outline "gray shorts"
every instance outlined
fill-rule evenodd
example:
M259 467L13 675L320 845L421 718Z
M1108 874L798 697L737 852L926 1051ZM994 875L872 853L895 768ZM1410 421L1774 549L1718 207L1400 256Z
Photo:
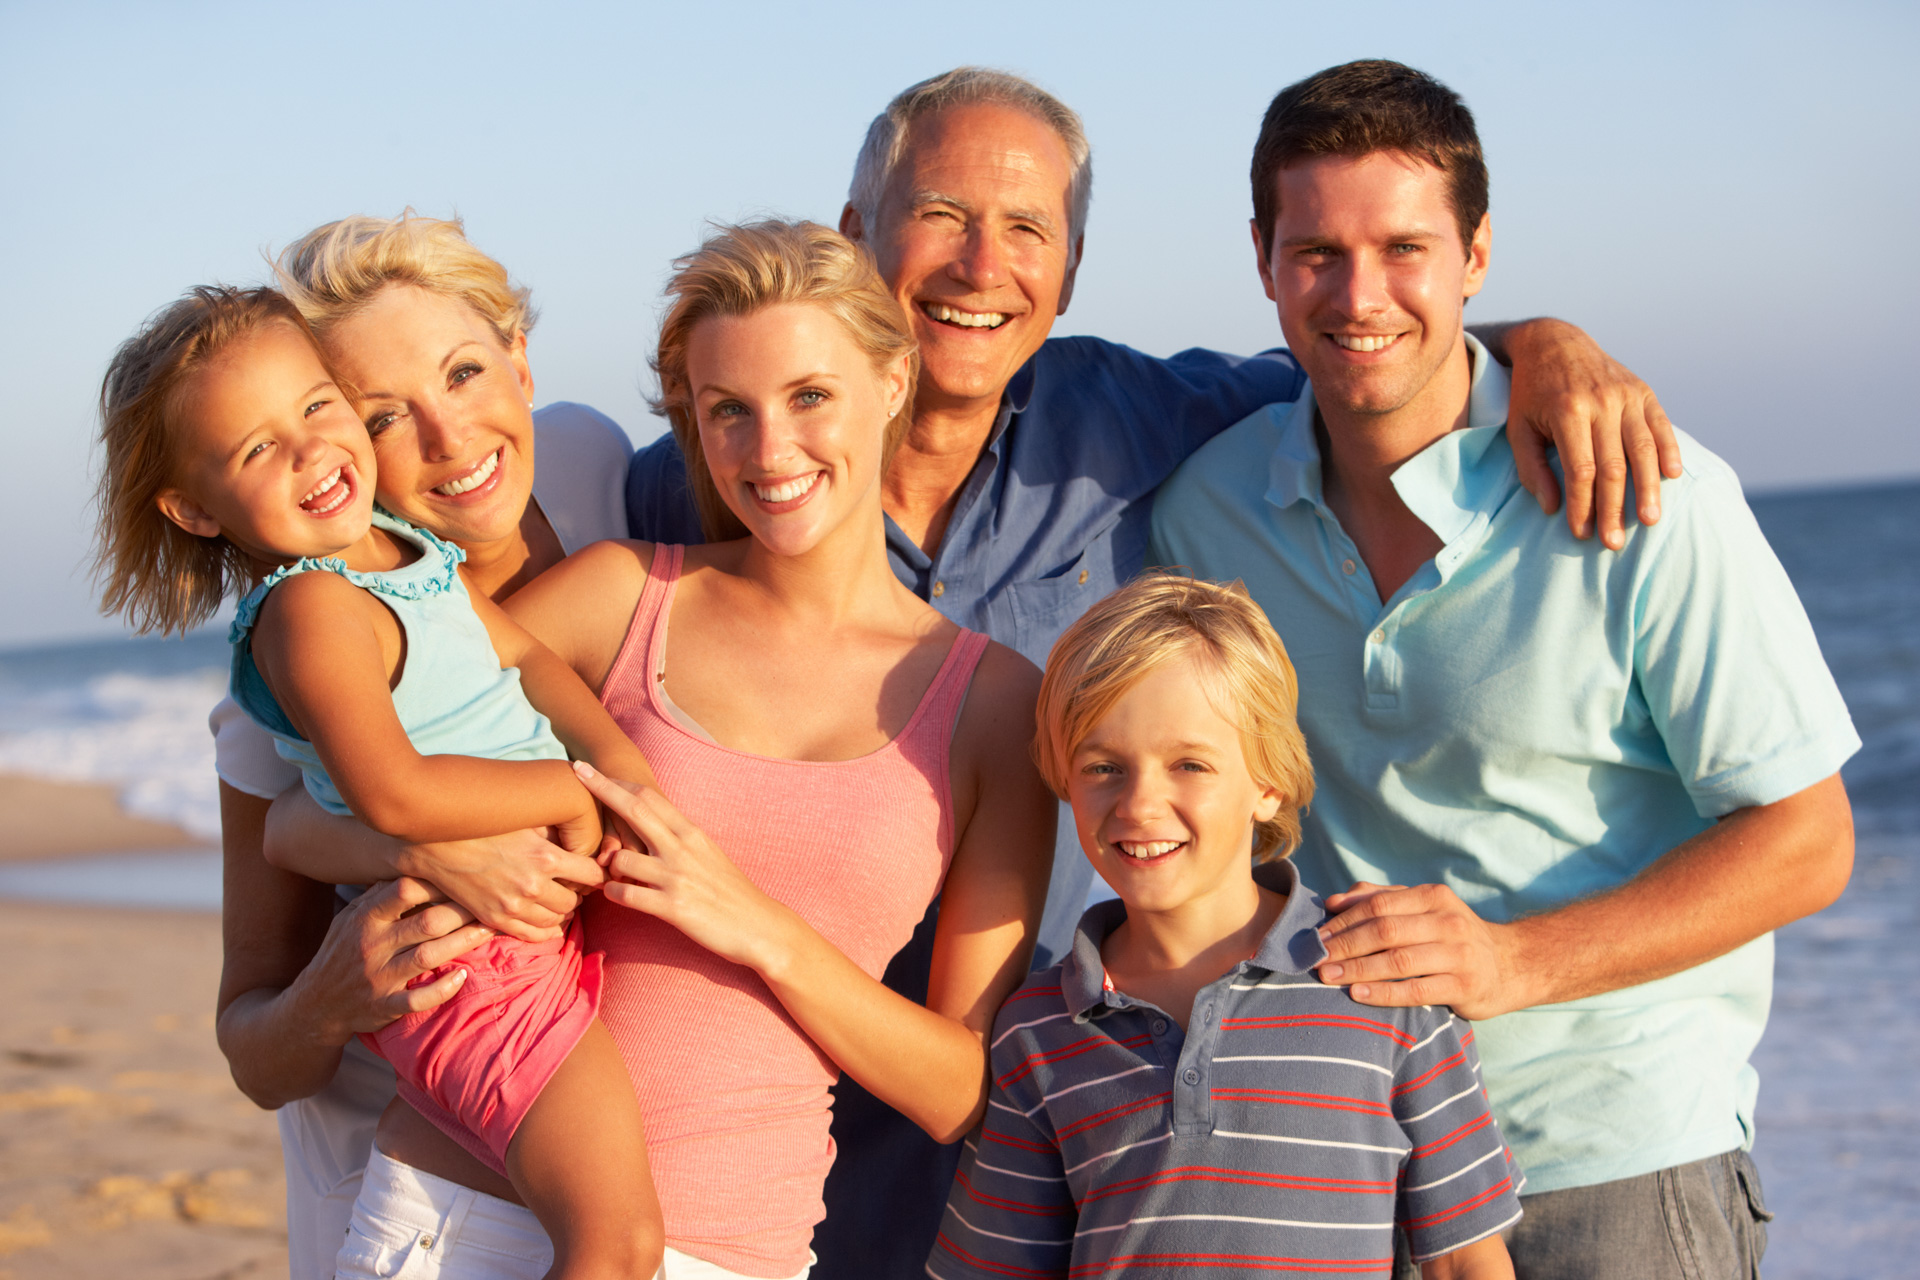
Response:
M1765 1208L1757 1169L1747 1152L1737 1151L1615 1182L1522 1196L1523 1219L1505 1234L1518 1280L1758 1280L1772 1214ZM1402 1239L1394 1280L1418 1280L1418 1269L1406 1255Z

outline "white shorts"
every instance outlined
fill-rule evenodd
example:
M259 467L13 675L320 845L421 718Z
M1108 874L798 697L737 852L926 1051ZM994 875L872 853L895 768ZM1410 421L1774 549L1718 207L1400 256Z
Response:
M282 1106L277 1112L286 1176L290 1280L327 1280L335 1274L335 1259L344 1239L381 1114L395 1095L394 1069L355 1039L347 1044L333 1080L321 1092Z
M410 1167L373 1150L337 1261L337 1280L541 1280L552 1264L552 1245L531 1210ZM668 1247L657 1280L751 1280L742 1275ZM806 1280L810 1265L789 1279Z

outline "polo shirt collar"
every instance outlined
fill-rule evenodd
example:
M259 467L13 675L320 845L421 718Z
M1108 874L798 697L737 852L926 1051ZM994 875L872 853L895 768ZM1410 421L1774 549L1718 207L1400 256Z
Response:
M1247 964L1276 973L1307 974L1327 959L1328 953L1317 929L1328 917L1321 896L1300 886L1297 870L1289 859L1275 859L1253 866L1253 879L1264 888L1288 895L1286 904ZM1093 904L1083 915L1061 973L1061 990L1070 1014L1077 1021L1084 1021L1100 1006L1128 1007L1111 999L1105 988L1105 967L1099 950L1105 938L1126 919L1125 903L1116 899Z
M1394 472L1392 481L1405 504L1445 543L1452 543L1519 481L1509 450L1494 447L1503 440L1510 393L1510 376L1475 337L1467 333L1465 340L1472 366L1467 427L1447 433ZM1317 412L1310 382L1288 413L1270 461L1267 500L1280 509L1304 500L1319 508L1324 505L1322 463L1314 427Z

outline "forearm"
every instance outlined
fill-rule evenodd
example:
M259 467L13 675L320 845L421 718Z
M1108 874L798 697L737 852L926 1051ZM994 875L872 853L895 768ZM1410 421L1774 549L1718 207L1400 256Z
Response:
M1496 1234L1420 1264L1421 1280L1512 1280L1515 1274L1510 1256L1501 1237Z
M1676 848L1619 888L1504 927L1510 959L1506 970L1520 981L1517 1007L1563 1002L1656 980L1719 957L1772 930L1829 905L1845 887L1852 867L1853 839L1850 809L1837 775L1775 804L1742 810Z
M987 1059L983 1035L959 1021L910 1001L873 979L789 909L775 905L774 925L764 933L752 965L801 1028L840 1068L885 1103L900 1111L941 1143L957 1141L975 1126L986 1103Z
M1511 369L1518 360L1539 359L1544 353L1541 344L1564 341L1575 336L1585 339L1584 331L1568 322L1549 317L1536 317L1522 320L1485 322L1467 325L1465 330L1482 343L1498 363Z
M654 785L653 775L644 757L585 684L557 655L543 645L533 644L521 658L519 666L523 688L534 707L548 717L555 734L573 758L587 761L603 774L640 785Z
M248 1098L265 1110L317 1093L333 1079L349 1032L317 1025L313 1010L304 1006L298 990L261 988L244 992L222 1008L216 1023L216 1037L237 1085Z
M353 780L336 779L348 804L370 827L409 844L474 839L502 832L568 822L593 809L592 803L565 760L504 761L456 755L418 756L360 770Z
M404 874L417 874L432 879L429 871L404 865L407 844L373 830L351 816L336 815L324 810L302 786L292 788L273 801L266 820L264 850L267 861L276 867L326 884L366 884Z

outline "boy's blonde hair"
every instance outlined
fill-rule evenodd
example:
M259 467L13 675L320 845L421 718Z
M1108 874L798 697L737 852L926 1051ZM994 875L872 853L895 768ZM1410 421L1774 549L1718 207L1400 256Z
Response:
M687 352L692 332L701 320L715 316L742 317L781 303L818 304L837 319L877 372L918 349L906 319L866 250L835 231L814 222L771 219L716 229L695 252L676 259L666 293L672 301L664 317L652 366L661 383L653 409L668 419L687 466L689 481L707 541L744 537L747 530L720 495L704 458L688 380ZM884 428L881 466L884 471L911 423L918 359L910 362L908 395L902 409Z
M530 331L537 317L527 288L514 285L503 266L470 243L459 219L444 220L421 216L410 208L394 219L354 216L324 224L287 246L272 264L280 287L322 336L331 324L353 313L389 284L410 284L466 304L488 322L505 346L518 334Z
M1216 712L1238 728L1248 769L1255 782L1284 796L1275 818L1255 824L1254 861L1289 856L1300 843L1300 813L1312 798L1314 782L1305 742L1297 723L1298 681L1279 636L1241 583L1222 584L1150 570L1097 603L1058 639L1048 659L1036 709L1035 761L1044 780L1064 800L1072 756L1097 723L1147 674L1186 655L1195 655L1206 674L1202 690Z
M284 320L312 340L302 315L285 296L273 289L200 285L157 314L115 352L100 392L102 464L96 490L95 580L101 584L101 612L125 615L137 633L184 631L209 618L229 591L252 580L252 563L224 537L205 538L189 533L162 514L156 499L176 482L180 395L191 378L234 341L268 323Z

